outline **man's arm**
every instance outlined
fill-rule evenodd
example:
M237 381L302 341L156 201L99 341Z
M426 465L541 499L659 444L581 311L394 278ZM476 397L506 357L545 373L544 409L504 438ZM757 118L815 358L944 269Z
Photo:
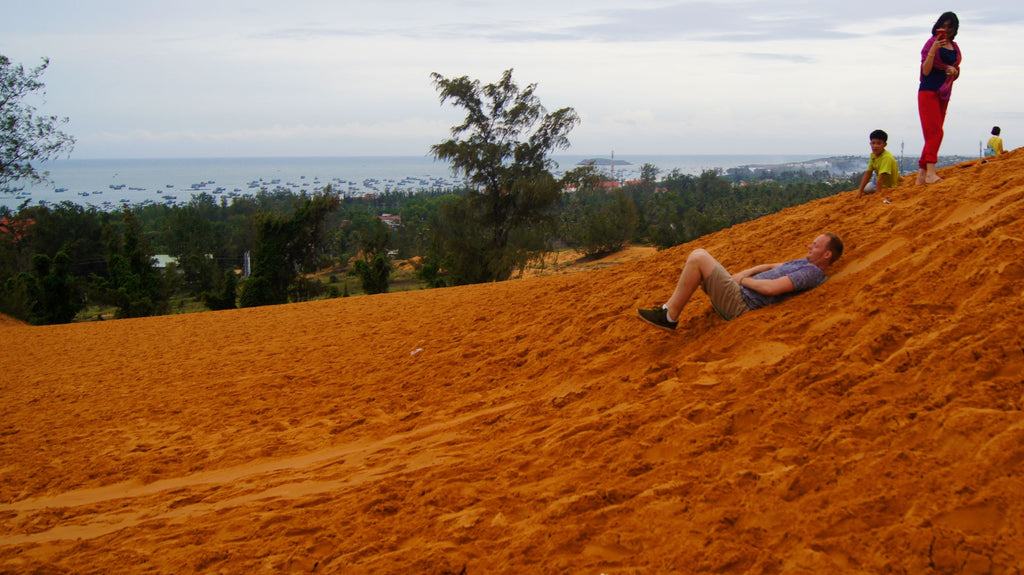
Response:
M748 278L766 271L779 267L782 263L777 263L763 264L732 274L732 279L738 283L740 283L744 278Z
M791 292L795 290L795 286L790 278L786 276L774 279L756 279L751 276L782 266L782 262L779 263L764 264L733 274L733 279L743 287L746 287L764 295L772 296Z
M744 278L740 283L741 287L746 287L761 294L771 296L779 295L791 292L795 290L795 286L792 280L787 276L783 276L775 279L766 279Z

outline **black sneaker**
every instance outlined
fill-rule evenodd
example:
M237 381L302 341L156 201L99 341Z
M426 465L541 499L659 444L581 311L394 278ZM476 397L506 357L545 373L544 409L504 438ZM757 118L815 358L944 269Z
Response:
M669 321L666 308L661 307L649 309L638 309L638 313L643 320L651 324L666 329L673 330L678 326L678 321Z

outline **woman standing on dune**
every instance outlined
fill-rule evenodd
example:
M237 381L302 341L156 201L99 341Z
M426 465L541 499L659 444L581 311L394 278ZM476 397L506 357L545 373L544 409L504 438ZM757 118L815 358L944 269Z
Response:
M932 36L924 45L921 54L920 82L918 96L919 113L924 137L924 146L919 163L918 184L933 183L940 180L936 172L939 149L944 135L943 128L944 121L953 83L960 75L961 52L954 40L958 32L959 20L954 12L944 12L932 27Z

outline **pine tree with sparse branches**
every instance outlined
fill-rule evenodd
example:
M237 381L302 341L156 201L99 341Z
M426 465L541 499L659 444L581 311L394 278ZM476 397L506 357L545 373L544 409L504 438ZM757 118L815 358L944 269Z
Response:
M0 192L12 192L20 190L13 185L20 180L44 181L47 173L38 171L36 164L55 158L65 153L70 154L75 142L73 137L61 131L59 127L68 123L68 119L55 116L38 116L35 108L26 101L35 93L43 94L44 85L39 79L50 63L45 57L42 64L28 71L21 65L14 65L7 57L0 54Z
M536 83L521 89L513 80L510 68L497 83L484 85L465 76L450 79L434 73L432 77L442 104L449 101L466 111L465 121L451 129L452 138L430 147L434 158L449 162L454 170L465 175L470 188L454 205L443 206L440 223L435 228L435 260L444 261L451 284L472 283L508 279L514 271L548 250L554 224L553 210L561 199L561 186L551 172L555 164L548 156L555 150L569 147L568 134L580 121L576 112L567 106L549 114L535 95Z

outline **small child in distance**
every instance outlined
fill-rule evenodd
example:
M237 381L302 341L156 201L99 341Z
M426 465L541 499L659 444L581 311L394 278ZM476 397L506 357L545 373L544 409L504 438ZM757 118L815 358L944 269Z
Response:
M878 129L871 132L869 136L869 141L872 152L867 169L863 176L857 192L857 197L867 194L871 194L881 189L898 186L900 176L898 164L893 155L886 149L888 134L882 130Z
M1002 137L1000 137L1001 129L997 126L992 128L991 134L992 136L989 140L984 154L986 157L998 155L1004 153Z

